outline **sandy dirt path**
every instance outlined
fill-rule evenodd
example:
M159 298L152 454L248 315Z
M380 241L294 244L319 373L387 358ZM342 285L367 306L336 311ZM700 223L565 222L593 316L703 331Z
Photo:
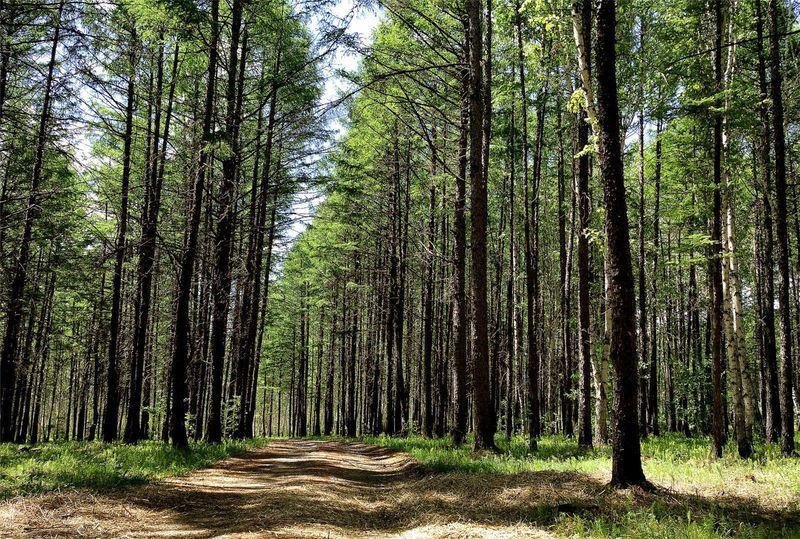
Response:
M428 474L406 456L373 446L325 441L279 441L181 477L110 493L76 491L17 498L0 503L0 536L29 537L395 537L550 537L546 530L530 525L530 493L521 492L513 483L488 486L477 477L461 474ZM569 488L564 478L560 477L559 488ZM585 491L584 484L573 492Z

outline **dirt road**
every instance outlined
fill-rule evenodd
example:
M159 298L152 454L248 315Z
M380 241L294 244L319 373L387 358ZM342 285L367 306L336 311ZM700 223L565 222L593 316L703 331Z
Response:
M402 537L548 537L546 530L529 525L530 499L511 484L486 486L476 475L426 473L404 455L364 444L296 440L276 442L187 475L111 493L97 494L79 491L20 498L0 503L0 536L58 537ZM586 491L583 485L573 492Z

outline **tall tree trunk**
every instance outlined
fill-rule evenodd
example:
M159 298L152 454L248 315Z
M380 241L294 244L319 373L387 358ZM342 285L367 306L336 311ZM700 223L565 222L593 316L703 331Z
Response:
M454 235L452 308L453 320L453 400L455 404L455 414L452 433L455 446L463 444L468 429L469 403L467 352L468 312L466 282L466 186L470 112L469 108L470 84L468 62L469 50L468 23L465 19L464 66L460 74L461 92L461 103L458 150L458 170L455 180L456 186L454 210Z
M723 168L725 216L723 247L724 256L722 272L727 354L729 364L730 380L733 386L735 413L734 417L739 457L748 458L752 452L752 432L755 419L752 399L751 384L745 356L742 323L742 309L741 288L736 251L734 203L734 186L730 167L726 161ZM723 161L730 153L729 100L726 93L723 116ZM728 52L723 84L726 89L730 87L730 82L734 74L736 62L736 44L726 48ZM737 1L730 2L727 40L731 43L735 43L734 23Z
M773 241L773 208L771 199L772 183L770 152L770 144L771 140L766 67L764 48L762 0L755 0L757 34L759 90L760 102L759 111L761 126L758 148L763 183L760 187L761 202L760 223L761 233L760 250L761 262L759 266L763 274L761 280L763 288L761 305L758 320L761 326L761 335L763 346L763 356L762 361L766 375L765 386L766 391L765 422L766 437L770 442L777 443L781 432L781 420L777 358L777 350L775 336L775 311Z
M487 238L488 200L486 180L483 171L482 151L484 109L491 104L483 102L483 35L482 0L466 0L466 7L469 32L470 98L469 157L471 190L470 195L471 223L471 257L472 265L471 292L472 334L472 381L473 415L476 450L495 449L493 412L490 396L487 311Z
M711 310L713 407L712 423L713 441L713 452L717 458L722 456L724 441L724 425L722 363L723 297L721 267L722 246L721 229L722 224L721 191L722 115L716 114L714 119L713 138L713 170L714 178L713 211L709 267L712 301ZM714 4L715 28L714 70L716 91L722 92L722 53L723 19L721 0L715 0Z
M106 405L104 410L102 438L106 442L110 442L117 438L117 427L119 416L119 388L118 357L120 326L122 306L122 287L123 265L125 260L126 238L128 223L128 199L131 165L132 132L135 97L136 52L137 42L135 27L132 25L129 48L129 72L127 88L127 99L125 117L125 129L123 137L123 165L121 181L121 207L118 219L114 271L112 279L112 296L108 358L108 365L106 375Z
M324 343L325 313L324 307L320 309L319 320L319 330L315 391L313 415L313 419L312 436L321 436L321 425L320 418L322 391L321 378L322 368L322 364L324 353ZM266 388L264 393L266 396Z
M647 403L650 431L657 437L660 433L658 418L658 380L657 376L658 368L657 321L658 280L657 275L659 264L660 230L660 216L661 160L662 154L661 135L662 121L660 117L656 123L655 157L653 219L653 252L651 260L652 275L651 279L652 295L652 304L650 313L651 321L650 335L653 337L650 346L649 382L647 388L648 394Z
M778 295L781 333L780 347L781 357L780 384L781 418L781 447L783 453L789 455L794 453L794 404L792 396L792 383L793 379L790 294L791 279L789 269L789 252L787 219L786 156L782 86L781 52L780 48L781 16L778 0L769 0L770 44L770 65L771 83L773 146L775 163L775 222L777 241L777 252L780 283Z
M174 343L170 370L171 404L169 427L172 443L175 447L184 448L188 446L185 423L186 370L189 356L190 320L190 297L196 256L205 180L206 175L210 167L208 151L206 147L212 140L214 104L219 35L219 0L211 0L211 36L208 49L209 57L205 103L203 121L203 145L200 154L197 171L190 193L190 212L179 267L174 327Z
M391 186L388 197L389 209L388 215L389 239L387 256L389 269L387 294L386 327L386 345L385 349L387 374L386 379L385 394L386 402L385 429L386 434L394 434L403 426L397 424L398 414L397 409L399 405L396 379L398 375L395 368L396 332L397 315L398 275L397 221L399 217L398 191L399 179L399 153L397 135L395 135L393 142L393 152L392 156L393 176L391 180Z
M350 342L350 346L347 357L347 372L343 374L343 380L346 374L347 385L345 417L345 435L349 437L355 437L357 423L355 403L357 387L356 368L358 345L358 313L359 305L357 288L352 288L350 301L351 309L351 316L349 332ZM359 253L354 253L353 280L357 285L359 277L360 266Z
M308 309L308 284L306 281L303 286L300 309L300 335L299 340L300 348L298 356L299 360L298 371L295 416L295 425L294 434L299 437L303 437L307 436L307 397L309 356L308 349L309 333L308 328L309 324Z
M577 200L579 225L577 255L578 277L578 309L580 398L579 399L579 424L578 443L584 448L592 445L589 394L589 381L591 364L590 315L590 297L589 234L591 205L591 196L589 190L590 164L587 146L589 133L588 115L582 108L577 117L577 142L578 158L575 191ZM590 50L584 36L591 35L591 4L587 1L583 1L580 8L581 34L584 38L582 50L585 57L585 62L590 65ZM597 417L596 424L598 435L605 431L605 412L606 408L604 384L596 384L596 393L598 400L595 405ZM605 435L597 441L605 443Z
M334 418L334 392L335 370L335 344L338 316L338 312L336 308L336 299L338 295L338 287L334 292L334 312L331 323L330 342L328 349L328 359L326 371L326 381L324 414L323 427L323 433L326 437L333 432Z
M395 320L394 324L396 353L395 380L396 385L395 430L405 433L408 426L408 391L404 369L404 360L403 356L406 284L408 217L410 195L409 188L410 169L409 154L407 149L405 172L405 186L401 188L399 161L399 152L397 161L398 167L396 176L397 186L397 194L396 241L398 252L397 283L395 298L396 298L396 305L394 310ZM404 203L400 202L400 193L403 193Z
M639 412L640 435L646 436L649 428L647 413L647 392L648 372L647 365L649 341L648 337L647 316L646 257L645 226L645 151L644 101L645 97L643 83L640 84L638 128L639 134L639 178L638 263L638 316L640 349ZM644 45L646 29L646 23L643 16L639 16L639 61L640 69L644 70ZM653 420L657 425L657 417Z
M599 157L604 187L606 250L607 270L609 279L608 308L611 314L610 355L615 374L614 385L614 427L612 462L612 485L621 486L646 483L642 470L637 409L638 368L635 326L635 296L623 170L616 74L616 6L614 0L600 0L597 11L597 29L595 63L597 82L597 106Z
M522 144L522 169L525 211L524 216L524 248L526 288L528 292L526 305L528 373L538 368L538 328L535 320L536 300L536 290L535 263L533 257L533 235L530 211L531 205L531 196L536 197L536 193L531 194L529 171L528 115L526 80L522 31L521 8L518 0L515 6L515 13L517 57L520 81ZM538 421L538 376L529 379L529 408L528 412L529 450L536 450L537 446L538 430L535 425Z
M219 444L223 435L222 418L222 386L227 338L228 317L231 286L231 254L235 230L235 192L237 173L239 165L239 122L236 99L237 95L239 52L242 18L242 0L234 0L231 13L230 49L228 63L228 77L226 89L226 102L225 135L229 148L229 153L223 161L221 183L218 193L220 213L215 233L214 278L212 289L213 307L211 325L211 389L209 405L208 426L206 430L206 441ZM240 408L244 406L243 395L237 392ZM236 371L237 381L247 373Z
M436 177L436 144L434 135L434 141L431 145L431 174L429 192L429 210L425 264L423 341L422 398L422 432L427 437L432 437L434 416L432 406L432 364L433 330L433 315L434 271L435 241Z

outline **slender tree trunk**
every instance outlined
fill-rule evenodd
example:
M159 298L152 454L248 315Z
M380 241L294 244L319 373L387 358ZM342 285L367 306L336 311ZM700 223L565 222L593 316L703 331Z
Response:
M313 418L312 436L321 436L321 428L320 417L322 390L321 380L322 364L324 353L324 342L325 312L323 307L319 315L319 329L318 344L317 361ZM265 393L266 396L266 388Z
M433 270L435 246L435 231L436 187L435 181L436 171L435 139L430 149L433 153L431 161L431 175L429 193L429 211L427 237L427 243L425 257L424 310L424 337L422 394L423 392L422 413L422 432L427 437L432 437L433 433L432 384L433 311L434 274Z
M333 430L334 414L334 404L335 356L335 342L337 327L338 313L336 309L336 299L338 295L338 288L334 293L334 313L332 319L330 337L330 343L328 349L328 360L326 372L326 384L323 429L323 433L326 437L331 434Z
M352 296L350 301L352 310L349 333L350 333L350 347L347 359L347 384L346 407L345 434L349 437L355 437L357 422L355 404L356 387L357 383L356 374L356 367L358 347L358 315L359 303L356 288L351 291ZM354 282L358 283L360 267L359 253L354 253L354 257L353 276Z
M578 309L580 397L579 402L579 427L578 442L583 448L592 446L589 394L589 383L591 363L590 314L590 277L589 258L590 196L589 188L590 166L587 148L589 132L588 116L583 108L577 116L577 149L579 153L576 176L575 195L577 199L579 227L577 252L578 280ZM591 5L586 1L581 4L581 23L583 37L591 33ZM598 400L596 405L598 435L601 428L605 429L605 415L599 416L606 408L606 402ZM589 48L585 42L583 48L587 64L591 61ZM595 391L598 397L605 392L603 385L599 384Z
M712 228L709 266L712 301L711 307L713 408L712 424L713 438L713 452L718 459L722 456L724 441L724 425L722 365L723 297L721 267L722 246L721 229L722 224L721 191L722 116L717 114L714 120L713 137L713 163L714 183ZM722 52L723 18L721 0L714 0L714 10L716 30L715 35L714 72L717 92L722 91Z
M487 312L487 244L488 197L482 159L483 121L484 109L491 105L483 102L483 35L482 0L466 0L469 33L470 69L470 114L469 141L471 232L471 257L472 265L471 292L472 336L472 381L473 415L476 450L494 449L494 411L491 405L490 393Z
M188 446L185 423L186 370L189 356L190 320L190 300L198 239L205 179L210 167L207 145L211 143L214 119L213 118L219 34L219 0L211 0L211 37L208 50L209 54L208 75L203 122L203 147L201 151L196 175L190 193L190 211L179 268L174 328L174 341L172 359L170 370L171 404L169 427L172 443L175 447L184 448Z
M639 409L639 429L642 436L647 436L649 426L647 414L647 394L648 372L647 365L649 340L648 336L647 315L646 261L645 236L645 164L644 137L645 133L643 104L644 98L644 88L640 86L640 105L638 121L639 141L639 185L638 276L638 322L639 328L640 352ZM640 69L644 69L644 44L646 29L646 23L643 16L639 16L639 61ZM657 424L657 418L653 421Z
M455 414L452 433L455 446L463 444L468 429L469 405L469 393L467 373L467 337L468 327L467 320L466 259L466 185L468 154L469 126L470 117L469 110L469 95L470 89L469 70L466 66L469 53L469 37L465 37L464 51L465 55L464 62L465 66L461 72L461 105L458 152L458 170L455 180L456 185L454 215L454 235L452 308L453 316L453 396L455 407ZM465 19L465 34L468 36L468 24Z
M526 305L528 373L531 378L529 382L529 405L528 416L529 446L530 450L536 450L537 446L538 430L536 423L538 423L538 377L531 376L531 371L538 368L538 328L535 320L536 300L535 264L533 254L534 243L530 211L531 205L531 190L529 172L528 109L528 97L526 85L526 73L524 59L521 12L519 0L515 6L516 41L517 45L517 58L520 81L522 144L522 170L525 208L524 217L525 278L528 295Z
M228 156L223 160L221 182L218 194L220 212L215 233L214 278L212 289L213 307L211 325L211 391L209 405L208 426L206 430L206 440L212 443L220 443L223 434L222 419L222 386L227 337L228 317L231 286L231 253L235 230L235 194L236 180L239 163L239 122L236 99L237 93L239 53L242 19L242 0L234 0L231 13L230 49L228 63L228 77L226 91L227 112L225 122L225 135L230 148ZM243 395L237 392L240 408L244 406ZM236 370L237 381L247 374Z
M772 130L775 165L775 220L777 243L778 268L780 283L778 294L781 335L780 345L781 359L780 382L781 420L781 447L783 453L789 455L794 453L794 404L792 396L793 375L792 354L790 292L791 280L789 269L789 252L787 219L786 158L780 40L780 33L782 29L778 0L769 0L771 97L772 101Z
M108 358L108 366L106 374L106 405L104 410L102 439L106 442L110 442L117 438L117 427L119 416L119 388L118 357L119 339L122 305L122 287L123 265L125 260L126 238L128 223L128 199L131 165L131 155L135 89L136 60L135 53L137 42L135 26L131 30L131 39L129 47L129 66L130 70L127 87L127 100L125 118L125 130L123 138L123 165L121 181L121 208L118 220L114 271L112 279L112 296Z
M648 394L647 403L650 431L657 437L660 433L658 418L658 366L657 325L658 277L660 238L660 215L661 161L662 154L661 137L661 119L659 118L656 123L654 188L653 217L653 251L651 259L652 276L651 281L652 292L651 297L651 325L650 334L652 338L650 346L649 382L647 388Z

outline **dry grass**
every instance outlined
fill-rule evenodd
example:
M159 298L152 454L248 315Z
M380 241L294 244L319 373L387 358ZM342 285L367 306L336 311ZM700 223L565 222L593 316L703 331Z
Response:
M609 489L602 474L573 471L549 470L501 474L489 473L431 472L403 453L366 444L331 441L279 441L184 476L101 495L81 490L15 498L0 504L0 536L173 537L435 537L481 537L626 536L658 536L658 530L669 530L673 523L681 524L664 537L723 535L797 536L800 519L796 508L771 510L734 494L708 496L661 488L652 493L635 490L617 491ZM659 526L642 528L640 520L653 519Z

